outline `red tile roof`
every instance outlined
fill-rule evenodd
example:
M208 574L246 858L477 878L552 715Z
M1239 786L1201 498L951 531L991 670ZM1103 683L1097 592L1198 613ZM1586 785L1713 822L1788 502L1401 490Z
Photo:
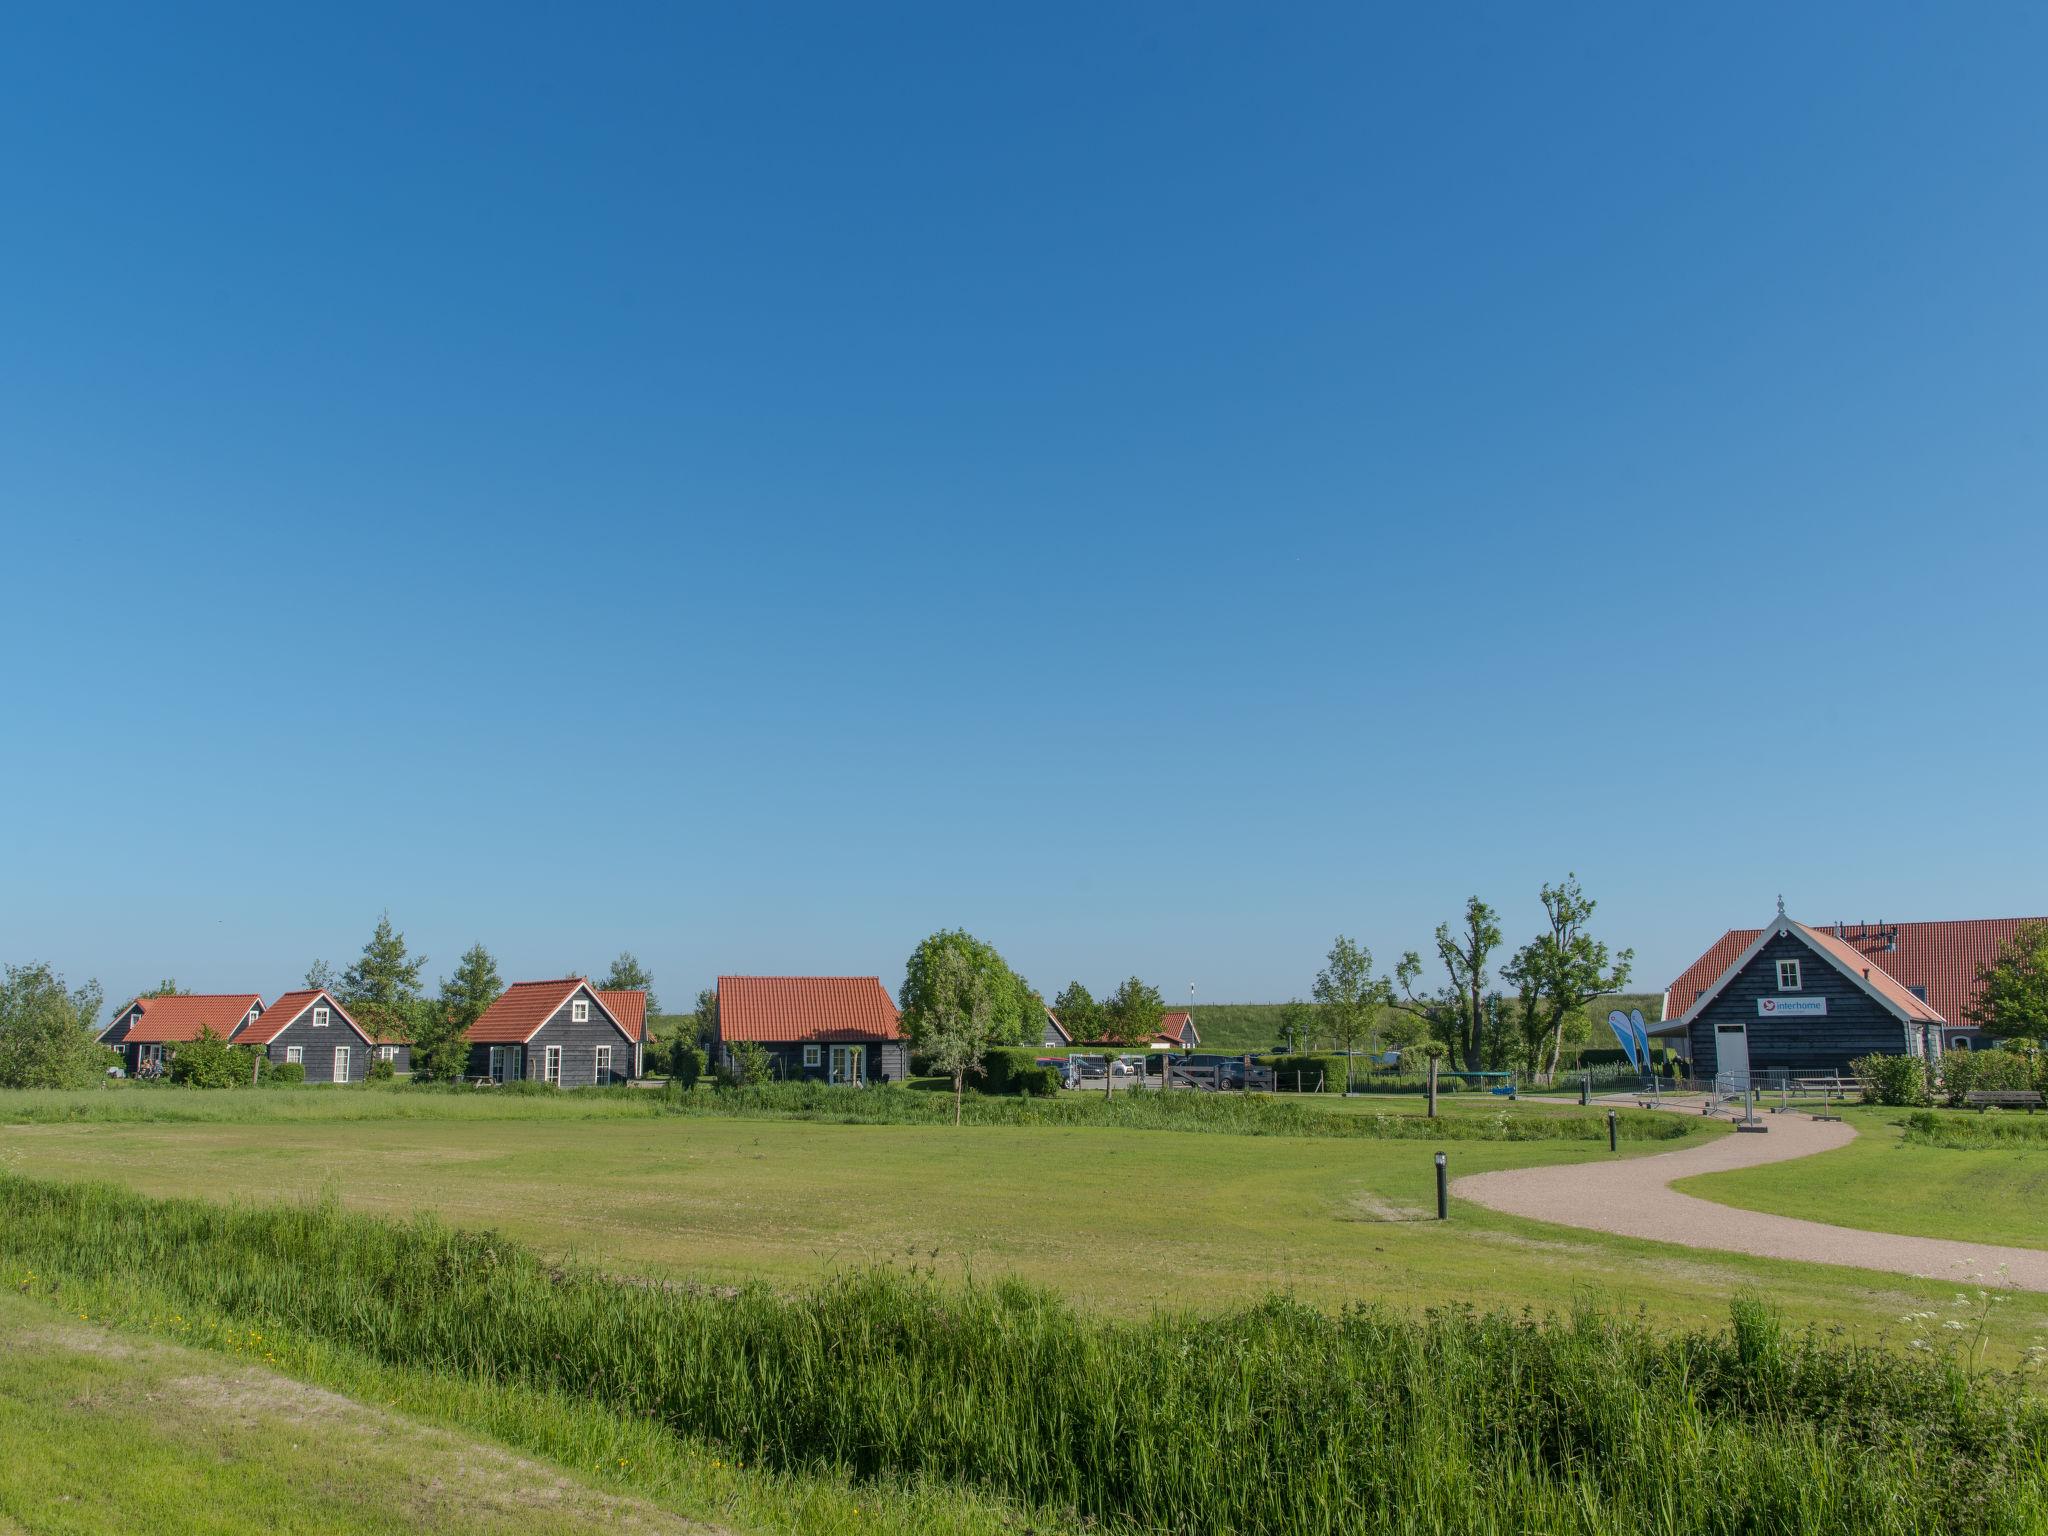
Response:
M897 1006L876 977L722 977L718 978L719 1032L721 1039L777 1043L805 1041L891 1041L903 1038Z
M584 977L570 977L554 980L515 983L503 992L467 1031L470 1042L485 1044L525 1043L566 1003L578 988L585 988L609 1010L606 997L637 994L602 994ZM641 1014L644 1020L644 993L639 993ZM628 1038L639 1039L627 1025Z
M226 1039L242 1023L252 1006L261 1005L261 994L193 994L178 996L134 999L114 1014L116 1022L127 1015L131 1008L139 1005L142 1011L124 1039L140 1043L181 1042L198 1038L203 1027Z
M1976 969L1992 964L1999 946L2026 923L2048 921L2040 917L1801 927L1858 968L1869 966L1874 985L1882 975L1895 985L1886 995L1911 997L1914 986L1924 989L1928 1008L1951 1027L1967 1025L1966 1010L1977 993ZM1667 1021L1681 1016L1753 942L1761 930L1730 930L1669 986L1664 1010Z
M237 1044L268 1045L303 1014L316 1001L324 1000L334 1013L359 1035L368 1041L369 1035L325 989L313 989L286 993L280 996L255 1023L235 1037Z
M645 1023L648 993L643 990L597 990L595 995L624 1028L629 1038L638 1041L645 1040L646 1028Z
M1176 1043L1182 1043L1190 1033L1198 1036L1191 1013L1185 1010L1167 1012L1162 1015L1160 1023L1160 1034L1171 1039Z

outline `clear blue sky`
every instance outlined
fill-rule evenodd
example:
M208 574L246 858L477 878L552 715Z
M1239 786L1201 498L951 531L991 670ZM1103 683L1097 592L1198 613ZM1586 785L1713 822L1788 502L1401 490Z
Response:
M1334 932L1393 959L1477 890L1526 938L1542 881L1576 869L1652 987L1783 893L1809 919L1983 916L2048 910L2042 600L2048 542L2048 14L2017 7L1495 7L307 7L47 6L13 16L0 60L0 672L0 959L44 958L123 993L168 973L199 989L281 989L316 956L345 962L386 906L439 974L476 939L516 978L596 967L631 947L676 1004L720 971L881 973L937 925L969 926L1045 989L1136 974L1212 1001L1304 994Z

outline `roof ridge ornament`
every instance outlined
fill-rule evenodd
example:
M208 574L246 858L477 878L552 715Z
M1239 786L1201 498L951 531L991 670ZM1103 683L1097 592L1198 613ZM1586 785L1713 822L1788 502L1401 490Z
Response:
M1777 917L1782 920L1786 917L1786 910L1782 892L1777 896Z

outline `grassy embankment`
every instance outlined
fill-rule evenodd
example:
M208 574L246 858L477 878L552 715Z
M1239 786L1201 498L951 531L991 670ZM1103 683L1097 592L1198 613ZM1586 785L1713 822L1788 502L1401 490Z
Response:
M799 1294L652 1288L549 1262L500 1237L378 1222L325 1207L239 1209L8 1177L0 1180L0 1276L84 1315L182 1327L246 1349L279 1330L375 1364L584 1405L637 1437L654 1428L793 1475L934 1484L1079 1515L1113 1530L1274 1532L1541 1530L1548 1532L2021 1532L2048 1524L2048 1411L2014 1379L1967 1374L1960 1360L1870 1350L1819 1334L1786 1336L1762 1305L1738 1303L1733 1327L1691 1332L1597 1318L1550 1324L1448 1311L1420 1321L1367 1309L1334 1316L1278 1300L1212 1317L1159 1316L1131 1325L1091 1319L1021 1285L940 1290L926 1278L874 1272L825 1282ZM630 1484L633 1459L600 1447Z
M2048 1249L2048 1116L1979 1115L1969 1111L1853 1107L1843 1113L1859 1134L1849 1146L1810 1158L1681 1180L1675 1188L1729 1205L1863 1229Z
M1871 1339L1899 1333L1899 1316L1945 1299L1943 1286L1896 1277L1697 1251L1551 1227L1456 1203L1450 1223L1433 1222L1433 1152L1446 1149L1454 1174L1606 1157L1601 1114L1530 1103L1505 1111L1512 1134L1561 1120L1573 1139L1471 1140L1503 1119L1500 1104L1459 1103L1440 1124L1441 1139L1129 1130L1121 1119L1095 1124L871 1124L667 1113L648 1092L510 1097L372 1089L0 1095L0 1126L0 1168L67 1178L113 1177L153 1195L304 1199L335 1191L349 1208L403 1217L425 1209L630 1275L790 1286L881 1260L913 1261L948 1278L1014 1276L1051 1287L1087 1310L1131 1318L1161 1306L1219 1309L1283 1290L1323 1306L1375 1299L1408 1309L1447 1302L1564 1312L1582 1304L1705 1324L1722 1316L1727 1296L1748 1286L1769 1294L1795 1323L1842 1324ZM2005 1361L2048 1325L2048 1297L2016 1296L1991 1347ZM1309 1115L1318 1127L1379 1118L1379 1103L1312 1098L1275 1103L1275 1113ZM1720 1133L1692 1118L1662 1117L1654 1126L1687 1139ZM1253 1101L1184 1099L1232 1116ZM1686 1143L1625 1142L1623 1157ZM1119 1099L1118 1117L1152 1112ZM84 1113L140 1118L77 1120Z

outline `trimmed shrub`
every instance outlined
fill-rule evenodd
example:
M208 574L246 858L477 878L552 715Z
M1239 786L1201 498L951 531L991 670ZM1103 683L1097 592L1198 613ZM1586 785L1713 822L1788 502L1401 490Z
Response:
M381 1058L371 1060L366 1073L366 1081L392 1081L395 1077L395 1064L389 1060Z
M1896 1106L1921 1106L1928 1102L1924 1065L1918 1058L1901 1055L1869 1055L1851 1062L1851 1070L1859 1080L1866 1100L1874 1104Z
M256 1074L252 1053L247 1047L231 1045L208 1027L202 1026L199 1037L173 1046L168 1072L171 1081L187 1086L207 1088L232 1088L251 1082Z
M1253 1058L1256 1065L1274 1070L1280 1091L1315 1091L1343 1093L1346 1086L1346 1058L1341 1054L1296 1053L1261 1055ZM1359 1071L1361 1083L1369 1067L1361 1061Z
M283 1085L303 1084L305 1080L305 1068L302 1062L270 1062L266 1060L261 1073L261 1081L268 1084Z
M1973 1090L2025 1090L2034 1087L2034 1062L2027 1056L2016 1051L2000 1050L1952 1050L1943 1057L1941 1077L1945 1102L1951 1107L1965 1107L1967 1093Z
M705 1066L705 1053L695 1044L679 1039L672 1046L669 1062L669 1079L685 1090L692 1089L703 1075Z
M982 1077L977 1086L985 1093L1036 1096L1050 1096L1058 1091L1061 1076L1054 1067L1038 1064L1035 1049L1016 1047L999 1047L988 1050L981 1059Z

